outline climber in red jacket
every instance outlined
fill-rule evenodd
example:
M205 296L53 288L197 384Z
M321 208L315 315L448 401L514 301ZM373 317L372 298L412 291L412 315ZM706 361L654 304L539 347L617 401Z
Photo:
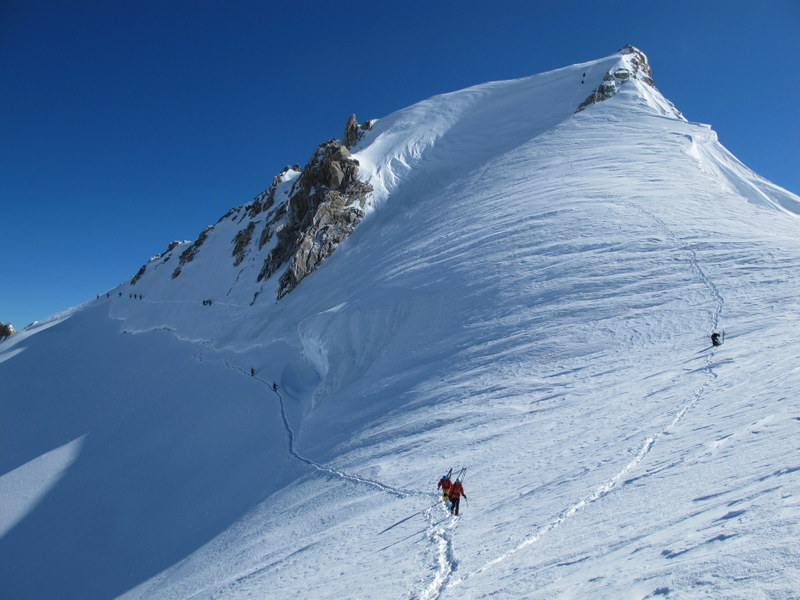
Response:
M449 473L440 479L437 485L437 488L441 488L442 494L442 500L447 501L449 497L449 491L452 485Z
M460 497L467 497L464 490L461 480L457 479L449 489L449 499L451 503L450 513L454 515L458 515L459 511Z

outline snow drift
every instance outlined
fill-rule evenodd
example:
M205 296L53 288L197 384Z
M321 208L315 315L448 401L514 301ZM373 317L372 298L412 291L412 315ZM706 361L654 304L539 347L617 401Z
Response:
M322 261L278 301L289 255L268 277L260 277L288 224L304 168L287 169L254 202L231 211L193 243L176 244L116 290L1 343L0 594L12 598L435 598L706 598L791 598L800 585L798 569L800 370L794 349L798 340L799 198L750 172L721 145L709 125L689 122L655 89L646 56L628 46L612 56L519 80L494 82L429 99L369 124L347 150L317 160L325 177L303 197L313 199L306 223L318 224L335 212L359 215ZM468 467L462 517L452 519L437 500L434 483L450 467ZM354 166L364 196L348 197L344 172ZM726 331L725 345L711 348L710 333ZM320 240L306 230L308 249Z

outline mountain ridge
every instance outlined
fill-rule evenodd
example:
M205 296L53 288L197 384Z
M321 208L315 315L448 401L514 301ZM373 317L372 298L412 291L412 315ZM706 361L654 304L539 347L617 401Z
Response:
M234 267L239 266L251 249L255 227L262 225L256 218L261 212L269 210L265 225L258 236L258 253L274 236L279 239L269 253L257 277L259 282L272 276L289 261L290 267L281 274L277 298L282 298L330 255L338 244L346 238L374 204L380 203L380 193L373 200L373 178L384 196L390 192L385 182L400 177L392 167L398 162L404 166L415 163L407 158L418 152L417 163L422 157L424 145L435 145L436 138L448 136L448 118L427 130L437 132L422 145L412 142L411 149L396 151L389 155L389 162L358 178L360 160L374 161L370 146L381 145L381 137L393 137L381 124L375 136L365 136L380 120L376 119L360 124L352 114L345 125L342 141L335 138L320 144L305 167L287 167L276 176L271 186L247 205L231 209L220 221L237 217L243 222L246 214L250 219L246 227L238 232L234 239ZM631 80L641 81L653 87L652 73L646 55L629 44L604 61L611 61L616 65L604 73L602 83L576 108L578 112L595 103L612 97L619 87ZM185 264L191 261L215 226L208 226L180 255L180 265L172 272L173 279L180 275ZM528 79L477 85L461 92L437 96L419 103L420 106L451 99L454 94L480 96L484 89L513 84ZM171 258L170 251L180 244L174 241L168 251L151 259L166 262ZM146 263L130 282L134 286L148 269ZM290 189L285 186L278 192L279 184L292 182ZM662 99L656 105L672 105ZM319 196L322 191L321 197L309 197L310 191ZM585 72L580 80L583 85L587 76ZM560 117L565 118L571 114L565 111ZM350 150L355 150L356 156L352 158ZM672 108L675 116L683 117ZM408 129L401 123L400 130ZM593 66L600 61L585 64Z
M0 581L16 598L54 598L68 590L81 598L344 597L452 598L573 597L790 597L798 578L794 537L799 512L796 431L800 377L793 354L800 307L794 273L800 263L795 196L762 180L725 151L709 126L684 120L651 84L629 77L605 100L574 111L629 55L616 55L519 80L489 83L429 99L372 122L344 153L329 145L316 161L330 184L348 179L341 162L358 161L358 179L373 187L359 223L327 259L279 301L279 277L256 280L278 236L261 239L302 176L298 169L284 170L267 193L221 218L173 279L186 243L149 263L140 279L0 344L0 373L6 385L0 458L0 498L17 498L0 539ZM438 501L434 482L450 467L468 466L464 514L453 520ZM724 346L711 347L711 332L726 330Z

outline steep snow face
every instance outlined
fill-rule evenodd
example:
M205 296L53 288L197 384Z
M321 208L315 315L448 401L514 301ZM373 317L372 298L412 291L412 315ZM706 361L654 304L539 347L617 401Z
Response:
M363 179L374 187L373 209L334 254L285 298L275 302L276 282L252 283L265 257L251 248L233 269L236 232L246 227L245 206L220 221L176 279L170 277L184 244L139 279L35 331L25 332L0 344L0 378L14 380L0 409L12 435L2 438L0 491L18 487L0 544L0 580L13 597L151 598L348 597L451 598L792 597L800 582L798 565L800 369L794 354L800 315L798 197L751 173L721 146L709 126L685 121L649 83L628 77L608 99L575 109L612 72L631 67L627 53L517 81L492 83L430 99L378 121L352 149ZM436 499L435 482L450 467L466 467L464 513L454 520ZM286 198L299 172L290 170L275 186ZM712 348L710 333L725 330L725 344Z
M458 177L536 137L571 116L586 93L598 84L609 70L627 63L622 55L614 55L606 58L522 79L489 83L429 99L379 120L356 147L356 158L361 162L366 178L376 189L373 200L376 206L404 186L441 189L450 183L453 176Z

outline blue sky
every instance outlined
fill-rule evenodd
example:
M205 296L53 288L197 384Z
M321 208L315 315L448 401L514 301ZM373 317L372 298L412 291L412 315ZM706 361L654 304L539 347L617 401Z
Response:
M606 56L629 42L647 52L658 87L690 120L711 123L723 144L753 170L795 193L800 193L800 119L796 105L800 96L800 0L628 2L574 1L512 1L284 2L181 0L4 0L0 5L0 198L3 228L0 238L0 320L22 326L89 299L131 277L146 260L175 240L191 239L233 207L250 202L286 164L305 163L318 143L341 134L346 117L378 118L429 96L492 80L521 77Z

